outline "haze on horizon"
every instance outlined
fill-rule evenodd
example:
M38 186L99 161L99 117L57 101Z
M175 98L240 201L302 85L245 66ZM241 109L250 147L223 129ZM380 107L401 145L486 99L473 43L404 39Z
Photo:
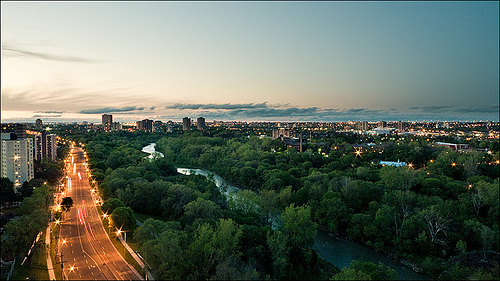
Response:
M38 117L47 122L81 121L100 122L101 114L113 114L113 119L120 122L135 121L147 118L163 121L202 116L209 120L302 121L388 120L428 121L435 120L448 121L499 120L499 2L14 2L2 1L2 81L1 98L2 122L34 122Z

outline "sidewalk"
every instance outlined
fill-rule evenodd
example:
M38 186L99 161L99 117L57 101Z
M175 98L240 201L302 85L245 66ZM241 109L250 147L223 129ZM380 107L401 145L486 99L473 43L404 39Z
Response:
M123 237L119 236L118 238L120 241L125 247L130 254L139 265L143 270L145 268L145 264L144 263L130 247L124 240ZM150 270L146 270L147 273L146 280L155 280L153 276L149 271Z
M51 250L51 237L50 222L49 225L47 228L46 233L45 242L47 253L47 265L49 277L49 280L56 280L53 266L52 262L51 253L50 248Z

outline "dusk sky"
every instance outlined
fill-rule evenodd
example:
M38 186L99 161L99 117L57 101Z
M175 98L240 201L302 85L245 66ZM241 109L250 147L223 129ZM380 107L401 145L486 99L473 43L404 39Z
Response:
M208 120L302 121L397 121L446 121L499 120L499 2L493 2L6 2L2 1L2 41L1 98L2 122L33 122L39 117L45 122L85 121L100 122L102 113L113 114L114 121L125 122L145 119L181 121L184 116L195 118L202 116Z

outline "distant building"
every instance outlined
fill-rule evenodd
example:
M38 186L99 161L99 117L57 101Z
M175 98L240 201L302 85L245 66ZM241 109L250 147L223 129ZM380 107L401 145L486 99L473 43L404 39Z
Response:
M153 128L153 120L147 119L143 119L145 120L139 121L137 123L137 129L140 131L148 132L152 132Z
M26 124L18 123L9 123L5 124L2 124L2 133L13 133L16 135L18 139L25 139L26 137L26 132L27 128Z
M470 145L466 144L457 144L441 142L437 142L435 143L437 146L441 146L448 147L455 151L460 151L471 148L470 147Z
M161 121L154 121L153 126L153 132L162 132L163 130L163 122Z
M184 117L183 120L183 130L190 130L191 128L191 121L189 117Z
M387 122L385 121L380 121L379 120L378 125L377 127L381 129L383 129L387 127Z
M272 137L273 139L285 137L290 137L290 129L284 128L274 128L272 132Z
M398 121L397 126L398 131L401 132L405 131L405 123L402 121Z
M43 128L43 123L41 119L37 119L35 123L35 128L37 131L41 131Z
M367 131L369 129L368 122L366 121L361 121L356 123L357 129L358 130Z
M35 152L36 160L40 161L44 158L48 158L52 160L56 160L57 154L57 135L55 134L48 134L44 131L41 133L36 135L35 138Z
M33 151L33 139L19 139L15 133L1 133L1 176L9 179L14 182L14 186L18 189L24 182L31 180L34 176Z
M200 117L198 118L197 119L197 129L200 130L204 130L206 126L205 123L205 118L201 117Z
M102 124L103 130L108 132L111 131L112 131L113 120L112 119L112 115L104 114L102 116Z
M122 129L123 128L121 123L117 122L113 122L112 129L114 131L121 131Z
M393 166L398 167L407 166L407 163L405 162L401 162L398 160L397 162L391 161L381 161L378 163L384 166Z

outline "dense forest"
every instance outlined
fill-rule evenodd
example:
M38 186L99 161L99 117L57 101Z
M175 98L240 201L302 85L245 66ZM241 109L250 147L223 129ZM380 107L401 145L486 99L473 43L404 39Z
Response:
M134 238L158 279L344 279L349 278L398 279L394 272L380 264L356 262L340 272L330 266L319 257L313 247L317 229L323 229L368 245L397 259L408 261L427 275L439 279L498 279L499 225L499 193L498 140L481 142L481 146L493 148L493 152L458 152L432 146L428 139L415 137L390 137L333 134L315 143L306 144L303 154L292 148L286 148L280 140L222 133L192 132L174 136L161 136L157 134L120 132L72 136L85 144L92 172L98 181L100 191L105 203L102 207L126 228L134 230ZM176 167L202 168L217 173L241 188L238 195L226 200L214 183L201 176L185 176L177 174ZM140 149L151 142L157 142L157 149L166 157L148 160ZM384 167L378 164L380 160L406 161L411 167ZM148 219L138 228L135 223L134 212L153 216L162 220Z

